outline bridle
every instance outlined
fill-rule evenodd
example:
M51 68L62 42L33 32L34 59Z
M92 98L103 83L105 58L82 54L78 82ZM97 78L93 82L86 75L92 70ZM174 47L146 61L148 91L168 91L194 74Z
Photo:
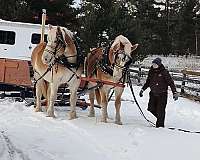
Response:
M46 49L45 47L44 51L50 53L52 55L53 55L51 59L50 58L50 62L54 56L55 60L58 58L57 53L59 53L61 49L66 47L67 45L65 42L61 32L57 31L56 34L56 44L55 48L53 45L46 45ZM51 50L49 49L47 48L51 48Z
M114 59L113 68L116 68L121 70L122 71L122 75L120 79L119 78L119 82L125 83L128 71L129 71L129 67L132 62L133 62L132 57L131 57L127 54L126 54L124 50L119 50L115 52L114 55L115 55ZM124 57L121 59L124 63L127 59L127 63L126 61L125 65L121 65L117 62L117 58L121 55Z
M76 63L70 63L68 60L68 58L75 57L77 57L77 53L76 55L69 56L65 56L64 54L65 52L64 50L63 53L61 55L57 55L57 52L58 54L63 47L65 51L66 45L67 46L68 45L65 41L61 31L60 28L57 28L56 37L56 42L55 40L56 45L55 47L52 45L47 45L45 49L43 50L51 54L52 56L50 60L50 63L54 57L54 61L47 66L49 66L47 70L44 75L50 70L51 70L54 65L57 64L56 68L58 68L58 64L59 64L67 68L73 73L71 77L69 78L68 83L75 75L77 76L75 71L71 68L75 68L78 69L77 65L77 61ZM67 34L64 29L62 30ZM50 49L47 48L52 48ZM53 75L53 72L52 73Z
M117 51L115 54L114 52L115 56L114 58L114 62L113 66L123 70L128 68L132 62L132 58L127 54L126 54L124 50L121 50ZM123 66L118 63L117 64L117 59L121 54L123 56L122 60L123 62L126 61L127 57L128 59L128 60L125 64L124 66L123 64Z

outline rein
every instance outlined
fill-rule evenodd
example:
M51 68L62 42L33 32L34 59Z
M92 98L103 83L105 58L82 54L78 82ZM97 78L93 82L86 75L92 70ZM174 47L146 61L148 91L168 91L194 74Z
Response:
M131 57L129 56L123 51L122 53L116 53L115 51L116 55L115 53L114 65L113 63L114 67L120 68L118 69L123 69L128 68L131 63L133 62ZM117 58L119 54L123 54L124 56L122 59L122 61L125 61L126 59L127 56L129 60L128 60L124 66L119 65L117 62Z
M53 51L49 49L46 48L43 50L49 53L53 56L50 61L51 61L53 57L54 58L55 58L54 62L48 66L47 70L37 79L34 79L34 88L36 88L36 86L37 82L43 78L48 72L52 70L52 80L53 78L53 69L52 67L57 63L62 65L67 68L73 73L71 77L69 78L68 82L76 75L78 77L76 74L77 73L70 68L74 68L78 66L74 63L69 63L67 59L73 57L78 57L77 55L69 56L67 57L63 55L64 56L62 56L56 57L56 54L64 47L66 47L66 45L62 36L61 35L57 35L57 41L58 39L57 43L58 42L54 48L52 45L47 45L47 47L49 47L54 50ZM34 73L35 72L40 75L35 69ZM63 57L64 57L65 61L63 61ZM76 41L76 46L78 45Z
M154 123L147 118L144 113L136 98L136 96L135 96L132 84L130 74L130 69L128 72L128 83L134 100L135 103L136 101L136 104L139 110L141 115L146 121L148 123L153 127L157 126L154 124L156 123ZM188 133L195 134L200 134L200 131L193 131L185 129L172 127L163 127L170 130L174 130L176 131Z

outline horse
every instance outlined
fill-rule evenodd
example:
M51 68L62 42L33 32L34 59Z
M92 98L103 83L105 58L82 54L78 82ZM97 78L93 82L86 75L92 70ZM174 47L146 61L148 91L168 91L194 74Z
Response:
M138 45L139 44L132 45L130 41L125 37L122 35L118 35L120 36L117 36L112 44L108 50L106 55L102 48L96 48L91 50L87 57L87 62L85 63L87 76L90 77L96 78L101 81L101 80L112 81L115 83L125 83L126 72L129 66L132 62L133 51L137 49ZM89 93L89 97L91 106L90 105L89 112L89 117L94 117L95 115L94 104L95 95L96 97L97 103L101 106L102 112L101 121L106 123L107 121L108 116L107 112L108 98L110 90L113 88L115 92L115 110L116 108L115 123L121 125L122 125L120 113L121 101L121 97L124 90L124 88L122 87L115 87L108 85L104 84L103 86ZM94 86L94 83L89 83L90 86Z
M72 32L66 28L58 26L54 27L50 25L49 27L47 43L41 43L34 49L32 53L31 60L34 71L34 76L37 82L36 85L36 107L35 111L41 111L41 100L42 94L46 96L48 101L47 116L51 117L55 117L54 110L54 103L56 99L58 89L61 84L67 84L70 91L70 108L69 119L73 119L77 118L76 111L77 91L80 85L80 81L79 77L83 71L83 67L81 64L79 54L77 50L77 46L75 42L75 39Z

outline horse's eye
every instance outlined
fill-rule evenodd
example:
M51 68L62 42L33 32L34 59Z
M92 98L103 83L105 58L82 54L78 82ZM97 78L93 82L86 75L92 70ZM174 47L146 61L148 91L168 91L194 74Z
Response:
M115 58L120 59L120 56L119 55Z

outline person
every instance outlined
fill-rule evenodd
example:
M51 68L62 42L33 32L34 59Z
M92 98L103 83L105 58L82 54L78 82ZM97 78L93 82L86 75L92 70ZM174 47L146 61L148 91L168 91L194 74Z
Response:
M148 106L148 111L150 111L157 119L156 123L156 127L164 127L165 115L165 111L167 103L168 95L168 87L169 85L172 91L174 100L176 101L178 98L178 94L173 80L168 71L164 66L162 63L162 60L159 58L157 58L152 61L152 65L148 73L148 76L146 82L142 88L139 94L140 97L143 97L143 92L149 87L150 87L150 91L149 95L150 95Z

